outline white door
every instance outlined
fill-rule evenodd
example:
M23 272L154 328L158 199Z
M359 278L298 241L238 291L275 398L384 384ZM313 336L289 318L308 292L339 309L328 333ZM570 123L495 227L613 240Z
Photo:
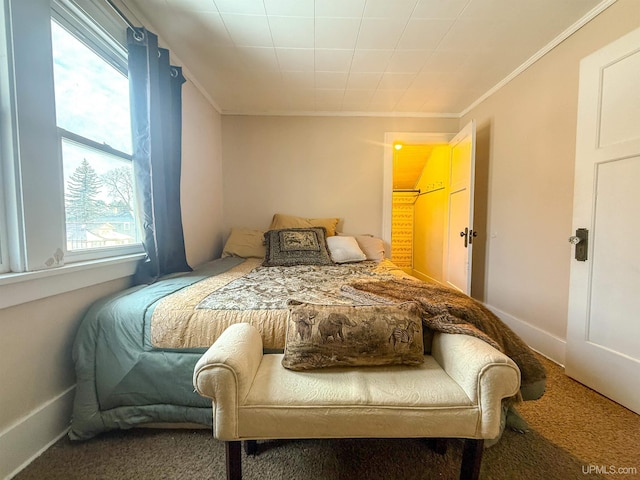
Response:
M586 247L587 260L581 261L572 258L567 339L566 373L577 380L640 414L640 252L638 248L640 237L640 28L606 47L583 59L580 66L580 76L575 173L573 229L583 228L588 230L588 239L575 247Z
M473 212L475 163L475 120L473 120L450 141L451 151L447 213L448 220L445 224L445 248L443 262L444 279L447 285L451 286L467 294L471 292L472 249L475 232L473 225Z

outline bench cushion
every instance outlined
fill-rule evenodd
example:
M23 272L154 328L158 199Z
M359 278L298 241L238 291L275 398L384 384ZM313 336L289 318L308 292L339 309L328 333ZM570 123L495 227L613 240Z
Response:
M264 355L247 397L240 404L238 410L238 434L240 438L294 438L379 437L383 431L386 437L422 437L428 430L440 437L467 435L472 438L477 435L476 428L479 418L478 409L455 381L451 379L431 356L424 356L424 363L415 367L399 366L368 367L364 369L340 368L302 372L290 371L281 367L282 354Z
M502 399L515 395L519 388L519 370L513 361L480 339L465 335L435 333L433 341L433 355L424 356L424 363L416 366L349 367L298 372L285 369L281 365L283 354L263 354L261 336L257 329L249 324L237 324L229 327L203 355L194 368L194 385L198 393L213 400L213 436L220 440L296 438L423 437L450 437L484 439L494 439L500 432Z

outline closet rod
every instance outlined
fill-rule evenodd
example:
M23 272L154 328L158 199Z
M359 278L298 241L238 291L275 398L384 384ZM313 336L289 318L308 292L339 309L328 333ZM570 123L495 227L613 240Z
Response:
M440 187L436 188L419 193L418 197L419 196L420 196L431 193L442 190L445 188L443 187Z

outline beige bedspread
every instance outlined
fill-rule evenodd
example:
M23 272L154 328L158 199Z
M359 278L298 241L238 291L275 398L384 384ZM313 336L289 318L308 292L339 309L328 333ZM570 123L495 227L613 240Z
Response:
M343 296L339 288L350 281L372 279L388 279L407 275L390 261L372 262L325 266L262 267L259 259L247 259L241 264L221 274L207 278L162 299L156 307L151 318L151 342L155 348L208 348L229 325L242 322L252 324L261 332L265 349L284 349L287 321L287 301L291 299L309 303L354 305L360 302Z

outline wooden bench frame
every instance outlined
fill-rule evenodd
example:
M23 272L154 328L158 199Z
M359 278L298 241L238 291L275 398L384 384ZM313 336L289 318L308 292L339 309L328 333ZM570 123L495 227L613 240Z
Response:
M245 453L249 456L254 456L259 454L256 440L247 440L243 441L225 441L226 470L226 476L227 480L242 480L242 451L241 444L244 444ZM461 463L460 476L460 480L478 480L479 476L484 446L484 439L465 439ZM446 439L429 439L434 441L433 450L440 455L446 454Z

